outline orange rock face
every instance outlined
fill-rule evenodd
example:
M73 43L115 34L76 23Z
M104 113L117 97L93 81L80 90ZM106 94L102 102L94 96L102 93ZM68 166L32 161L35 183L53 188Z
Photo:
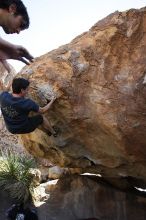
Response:
M138 10L130 10L122 13L116 12L110 15L93 26L88 32L84 33L76 38L70 43L48 53L36 59L33 64L25 68L21 71L21 75L30 79L31 83L30 96L43 107L53 95L57 95L57 99L50 110L46 115L53 125L59 128L60 132L57 138L49 137L41 128L28 135L23 135L22 139L27 149L36 156L47 158L54 164L64 167L77 167L81 168L85 171L99 173L104 176L129 176L146 180L146 86L146 8Z

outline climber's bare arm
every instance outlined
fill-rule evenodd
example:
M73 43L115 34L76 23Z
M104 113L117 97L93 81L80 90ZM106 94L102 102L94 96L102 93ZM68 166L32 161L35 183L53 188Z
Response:
M56 97L53 97L51 101L45 106L43 107L39 107L39 113L43 114L44 113L51 107L53 103L56 99Z
M18 60L26 64L30 64L33 60L33 56L23 47L19 45L15 45L10 43L6 41L1 38L0 39L0 61L4 66L8 72L10 72L10 68L8 62L7 64L7 59L11 59Z

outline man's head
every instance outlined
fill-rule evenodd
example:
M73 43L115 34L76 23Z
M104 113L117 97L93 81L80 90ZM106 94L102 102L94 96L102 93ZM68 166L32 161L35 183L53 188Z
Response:
M29 17L26 8L21 0L0 0L0 24L4 30L6 34L18 33L23 30L28 28L29 26Z
M15 78L12 83L12 90L14 94L18 94L23 97L27 95L28 91L29 83L30 85L29 81L23 78Z

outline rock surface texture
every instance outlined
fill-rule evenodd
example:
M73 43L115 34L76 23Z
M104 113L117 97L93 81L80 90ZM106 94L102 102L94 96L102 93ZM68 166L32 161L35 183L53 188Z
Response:
M38 211L39 219L42 220L46 219L51 220L57 219L58 220L95 220L93 219L102 220L145 220L146 212L145 208L146 204L146 199L142 197L136 196L131 193L128 193L117 190L98 180L98 184L95 179L90 178L83 176L70 176L66 178L59 180L57 184L53 190L50 190L49 198L44 202L47 202L38 207Z
M4 121L2 117L0 117L0 152L7 153L5 152L9 151L23 155L27 153L25 149L24 149L20 139L19 140L19 136L11 134L11 132L10 134L6 128Z
M36 129L32 134L22 135L23 143L29 152L38 157L46 158L54 164L63 167L78 167L85 172L99 173L105 178L115 177L120 179L126 177L130 177L130 184L138 186L145 187L146 183L146 78L146 7L139 10L133 9L123 12L116 12L110 15L96 24L87 32L77 37L71 42L36 59L33 64L22 69L21 75L29 79L31 83L30 96L43 107L50 100L52 96L56 95L57 99L46 115L52 124L61 130L56 138L48 136L43 128Z
M0 91L7 89L10 84L11 84L12 80L16 74L16 72L14 68L9 64L10 69L10 73L8 73L6 69L4 67L0 61Z

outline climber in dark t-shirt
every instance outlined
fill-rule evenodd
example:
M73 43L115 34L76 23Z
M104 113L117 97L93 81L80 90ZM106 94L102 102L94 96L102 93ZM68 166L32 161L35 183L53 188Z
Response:
M8 92L3 92L0 94L0 98L1 110L7 128L11 133L16 134L20 134L29 133L35 130L39 125L43 124L46 129L52 134L55 136L57 135L56 131L52 128L48 120L44 117L43 113L44 113L49 109L56 98L52 97L54 98L46 105L47 106L41 107L31 99L24 97L27 95L29 86L29 81L23 78L15 78L12 83L12 94ZM39 114L30 117L29 114L31 111L39 113Z

